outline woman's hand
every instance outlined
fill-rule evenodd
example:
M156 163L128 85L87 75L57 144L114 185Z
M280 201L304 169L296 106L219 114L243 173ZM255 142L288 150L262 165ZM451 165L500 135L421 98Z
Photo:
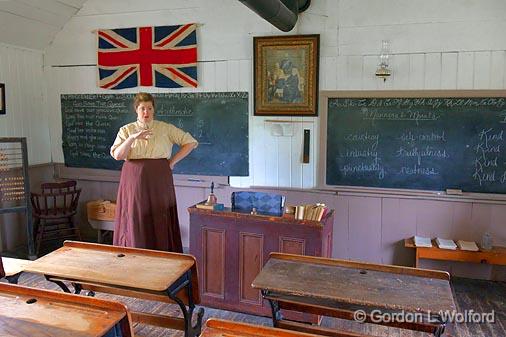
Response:
M135 140L137 139L146 140L150 138L153 134L153 131L150 129L147 129L131 134L130 137Z
M127 158L132 145L136 139L146 140L150 138L153 134L153 131L149 129L145 129L140 131L139 131L130 135L123 143L114 150L112 154L115 159L118 160L126 160Z
M169 162L170 169L173 170L175 166L178 162L184 158L196 147L197 147L198 143L194 142L196 143L189 143L181 146L178 152L168 160Z
M175 166L176 163L171 159L167 160L169 161L169 166L171 170L173 170Z

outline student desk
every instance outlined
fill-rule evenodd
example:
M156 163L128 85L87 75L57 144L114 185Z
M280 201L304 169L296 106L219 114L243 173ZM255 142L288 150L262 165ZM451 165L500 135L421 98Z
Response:
M280 309L286 309L352 320L356 320L421 331L441 336L447 323L439 313L456 310L449 282L449 274L444 272L358 262L278 253L272 253L267 263L251 285L257 289L261 289L263 297L269 301L272 310L273 326L332 336L336 336L335 332L328 329L283 320ZM383 313L405 312L416 313L424 318L410 323L396 321L378 320L379 314L373 310L379 310ZM358 310L364 310L365 316L355 316Z
M192 326L192 318L195 305L199 303L199 294L195 259L190 255L151 250L78 242L66 241L63 247L30 263L24 270L26 271L45 275L46 279L55 283L66 292L70 292L65 282L69 282L73 285L75 293L79 294L82 289L90 290L91 295L96 291L170 303L176 302L183 313L183 318L177 318L140 312L131 312L134 321L142 323L181 330L185 331L185 337L199 336L203 312L201 307L197 312L196 324Z
M318 337L318 335L311 334L263 326L228 321L211 318L206 323L206 327L202 332L201 337ZM339 337L362 337L365 335L341 333L340 332Z
M23 337L27 336L78 337L134 337L131 325L131 319L126 307L121 303L45 290L29 288L4 283L0 283L0 336Z

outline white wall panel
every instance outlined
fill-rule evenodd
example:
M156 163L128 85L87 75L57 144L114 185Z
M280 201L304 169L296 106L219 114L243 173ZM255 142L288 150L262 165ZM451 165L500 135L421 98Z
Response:
M404 24L410 24L440 22L477 21L496 20L503 20L506 16L506 4L500 0L461 1L443 0L409 1L401 0L339 0L340 11L339 20L340 24L344 26L359 26L388 25L393 23Z
M303 186L303 168L305 164L301 164L303 159L303 132L306 127L306 123L300 123L296 122L290 125L293 127L293 136L290 137L290 145L291 151L289 160L291 165L291 181L289 185L291 187L297 187L299 188ZM289 123L286 127L290 127ZM316 138L312 137L312 141ZM295 117L293 120L297 120Z
M217 61L219 62L214 62L215 68L215 77L214 75L215 81L215 91L226 91L228 86L227 84L228 76L228 68L227 61Z
M491 54L490 50L485 52L476 52L474 56L473 77L473 88L483 88L487 89L490 88L491 68Z
M406 90L409 88L410 78L410 55L394 55L390 63L392 70L392 78L387 81L393 81L393 88L400 90Z
M409 69L409 89L415 89L419 90L424 88L425 76L425 54L413 54L410 56Z
M237 60L231 60L226 63L227 67L226 73L227 75L227 91L231 91L238 90L240 81L239 75L240 73L240 62Z
M309 130L311 135L310 144L310 150L309 163L305 164L302 164L302 188L311 188L317 185L316 176L316 162L318 158L318 148L317 146L319 137L317 137L318 129L316 125L312 123L312 118L308 117L305 117L303 127ZM300 163L302 163L303 147L302 139L299 147L300 151L293 154L298 155ZM301 130L301 137L303 134L303 130ZM300 187L298 186L292 186L295 187Z
M337 57L321 57L320 70L319 75L320 73L320 78L319 82L320 86L320 90L329 90L337 88L337 74L338 70L337 65Z
M398 24L394 22L387 25L380 25L345 27L340 27L340 52L344 55L372 55L377 54L381 40L387 39L392 41L392 53L452 52L453 51L502 50L506 49L506 41L497 32L506 30L506 20L498 21L468 22L442 23ZM457 7L458 2L454 2Z
M277 182L278 186L291 186L292 182L292 164L291 157L295 155L292 151L292 147L291 136L282 136L277 138L277 149L278 157L277 155L278 167L278 180Z
M441 57L441 89L457 89L458 64L458 53L443 53Z
M347 59L348 75L347 88L351 90L360 90L363 86L362 78L363 74L363 56L348 56Z
M26 137L28 145L28 159L30 165L51 162L49 132L49 124L47 120L43 91L45 86L42 69L43 61L43 55L41 51L30 50L8 45L0 44L0 83L5 83L6 99L6 115L0 115L0 137Z
M364 56L363 59L362 89L367 90L375 90L379 89L384 90L383 86L387 84L383 79L376 77L375 74L378 67L379 61L379 56Z
M437 89L441 88L441 76L442 72L441 66L442 62L440 53L431 53L425 55L424 76L424 89Z
M492 89L498 89L505 88L505 71L506 51L491 51L490 70L490 83L489 87Z
M343 56L339 56L337 59L337 84L336 89L341 90L349 89L348 88L348 82L349 74L347 62L347 57ZM321 71L330 71L330 69L325 69Z
M273 124L265 121L264 126L265 130L263 140L263 145L261 149L265 155L265 169L266 173L265 178L265 186L279 186L278 181L279 181L278 172L279 174L278 165L279 165L278 158L278 138L272 135L272 130ZM275 119L280 119L278 118L272 118ZM255 154L259 152L255 152Z
M474 61L475 53L471 52L460 52L458 56L457 82L457 89L473 89L474 81Z

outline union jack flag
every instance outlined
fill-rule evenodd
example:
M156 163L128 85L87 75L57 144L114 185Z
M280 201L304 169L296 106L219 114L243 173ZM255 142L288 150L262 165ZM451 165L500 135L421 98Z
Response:
M129 28L106 30L98 30L98 55L99 87L107 89L120 89L141 86L152 86L168 88L189 87L197 87L197 67L196 24L187 24L185 25Z

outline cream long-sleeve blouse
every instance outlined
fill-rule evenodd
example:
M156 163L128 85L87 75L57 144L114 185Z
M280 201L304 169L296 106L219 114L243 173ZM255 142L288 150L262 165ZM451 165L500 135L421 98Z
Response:
M154 120L149 123L145 123L138 121L125 125L121 127L113 144L110 151L112 157L115 149L119 146L132 134L140 131L144 129L152 129L153 133L151 137L147 140L137 139L133 142L126 160L133 159L155 159L170 158L172 151L173 143L181 146L190 143L198 143L189 133L178 128L171 124L160 121Z

